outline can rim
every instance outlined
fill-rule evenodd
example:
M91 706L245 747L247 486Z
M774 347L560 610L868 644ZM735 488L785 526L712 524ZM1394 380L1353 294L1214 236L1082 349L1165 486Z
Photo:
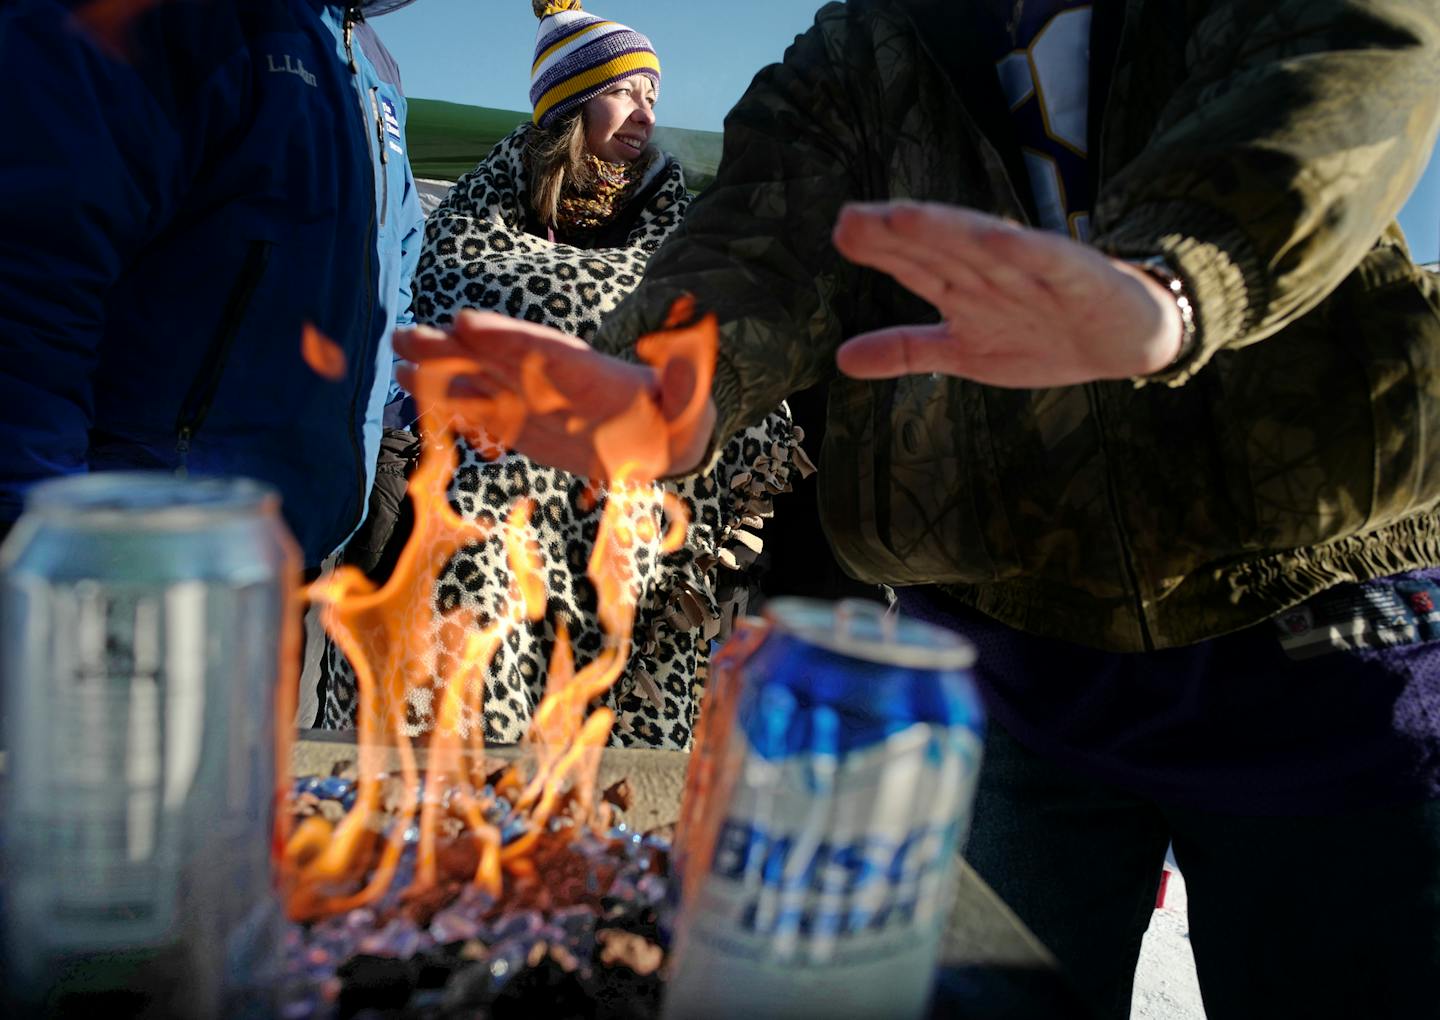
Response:
M25 513L70 526L102 528L122 526L128 529L170 528L209 525L226 518L277 512L280 498L271 486L248 478L228 476L181 478L159 471L114 471L47 479L31 488L26 496Z
M853 598L834 602L796 597L781 597L767 603L762 614L771 626L833 652L870 662L931 671L968 669L974 665L976 654L974 645L961 635L930 623L901 615L873 602Z

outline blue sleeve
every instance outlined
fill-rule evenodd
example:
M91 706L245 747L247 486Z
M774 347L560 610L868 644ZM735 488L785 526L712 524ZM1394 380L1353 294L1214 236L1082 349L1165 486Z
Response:
M424 234L424 218L413 174L407 158L405 180L405 191L400 213L402 222L410 224L402 240L402 248L399 298L397 302L397 326L409 326L415 323L412 304L412 294L413 278L417 267Z
M411 167L406 157L405 190L400 212L403 222L409 224L409 228L403 236L401 244L401 259L396 323L397 327L407 327L415 324L413 309L413 280L424 238L424 217ZM393 359L390 389L387 399L387 405L407 396L394 377L393 365L402 363L398 356Z
M68 7L52 0L17 0L0 10L0 94L5 95L6 156L0 164L0 441L0 520L13 520L20 513L25 489L37 479L86 471L89 431L94 413L92 381L104 328L106 299L132 257L170 217L184 156L173 123L155 100L150 85L115 38L99 40Z

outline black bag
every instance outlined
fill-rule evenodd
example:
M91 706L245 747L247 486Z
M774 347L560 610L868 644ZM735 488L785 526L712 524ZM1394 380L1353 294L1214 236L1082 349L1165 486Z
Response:
M414 509L407 495L408 481L419 459L423 441L414 433L406 429L384 428L377 463L375 482L371 491L366 518L359 529L346 544L341 555L341 563L359 567L377 585L383 584L389 577L414 525Z

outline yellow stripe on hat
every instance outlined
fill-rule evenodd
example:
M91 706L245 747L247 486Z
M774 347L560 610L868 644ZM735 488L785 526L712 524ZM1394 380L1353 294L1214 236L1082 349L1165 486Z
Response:
M572 44L577 40L601 27L617 25L612 21L596 21L554 44L543 52L537 55L532 65L531 75L534 76L536 70L543 61L557 51Z
M533 119L537 124L552 108L568 99L613 77L617 77L648 69L660 73L659 59L653 52L640 51L612 59L580 75L560 82L545 93L535 105Z

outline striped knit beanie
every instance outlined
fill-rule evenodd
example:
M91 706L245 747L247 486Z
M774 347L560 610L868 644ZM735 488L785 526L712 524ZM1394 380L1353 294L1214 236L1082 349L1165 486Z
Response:
M532 0L533 9L540 21L531 76L530 96L534 123L544 129L575 110L615 82L639 73L651 78L658 92L660 77L660 62L648 38L624 25L599 18L581 11L581 0Z

